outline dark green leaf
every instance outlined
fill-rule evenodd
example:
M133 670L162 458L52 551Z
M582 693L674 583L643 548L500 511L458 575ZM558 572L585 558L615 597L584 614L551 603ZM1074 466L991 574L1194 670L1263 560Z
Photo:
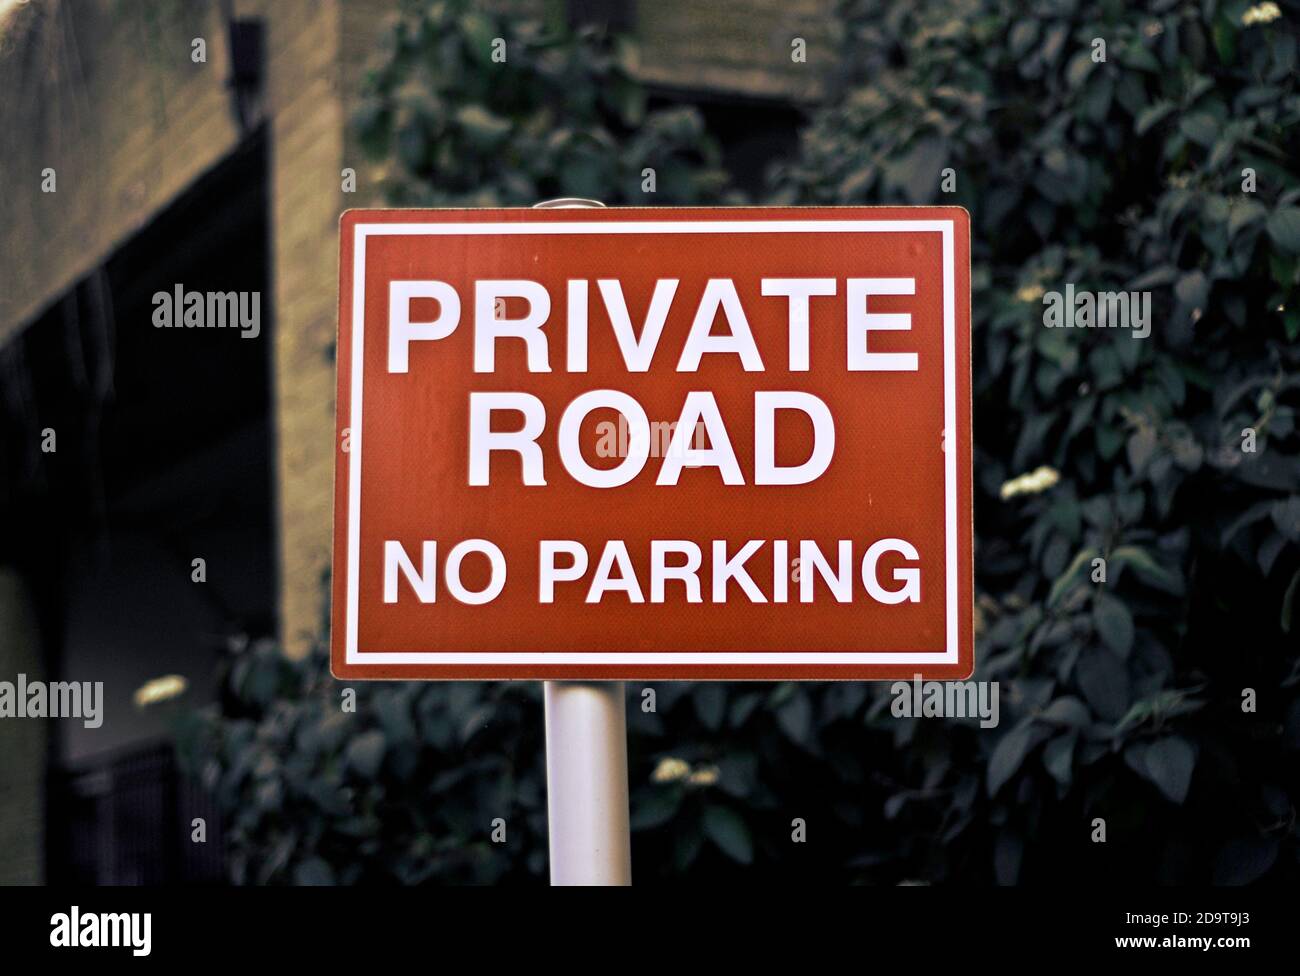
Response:
M1056 782L1064 787L1068 787L1072 781L1073 771L1072 761L1077 736L1073 734L1059 736L1049 742L1044 748L1043 757L1044 766Z
M1103 590L1099 590L1094 597L1093 610L1093 622L1099 636L1107 647L1122 657L1127 657L1131 650L1134 638L1134 625L1132 615L1124 602Z
M1128 678L1124 664L1112 654L1099 650L1083 654L1080 659L1076 672L1081 691L1091 707L1099 716L1108 721L1117 721L1125 714L1129 704Z
M1145 754L1145 763L1149 778L1171 802L1181 805L1186 797L1195 763L1195 750L1184 738L1172 735L1161 738L1150 744Z
M1220 851L1216 859L1214 873L1214 884L1219 885L1235 886L1249 884L1261 878L1273 865L1277 857L1279 845L1275 838L1248 836L1229 841Z
M1267 223L1267 231L1271 239L1279 246L1293 253L1300 253L1300 207L1288 206L1290 207L1280 207L1269 216Z
M695 710L702 723L708 728L715 731L721 727L726 708L726 688L717 682L703 682L696 685L692 694Z
M1176 107L1173 102L1161 100L1153 103L1138 115L1134 124L1134 130L1137 135L1142 135L1170 114Z
M679 785L659 785L640 792L636 795L636 802L632 805L630 821L631 829L636 831L652 829L671 821L680 807L683 793Z
M1031 722L1022 722L1004 735L998 743L989 760L986 777L986 787L989 795L994 796L1019 770L1027 754L1041 738L1041 733L1037 733Z
M319 857L313 857L299 864L294 871L294 884L301 886L330 886L335 884L335 878L333 870L327 862Z
M348 765L364 779L372 779L378 772L386 750L386 742L384 734L378 730L371 730L356 737L347 747L346 758Z
M749 829L742 818L729 808L711 804L704 809L702 822L705 834L729 857L742 864L749 864L753 857L752 841Z
M777 723L788 737L799 744L807 745L810 739L812 714L811 706L805 692L799 691L777 710Z

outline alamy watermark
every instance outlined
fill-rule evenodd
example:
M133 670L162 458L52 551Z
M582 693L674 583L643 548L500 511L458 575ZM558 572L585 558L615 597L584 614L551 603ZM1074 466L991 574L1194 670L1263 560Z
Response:
M900 680L889 686L892 697L891 714L897 718L979 718L980 728L995 728L999 722L999 683L995 681L923 681L921 675L916 674L911 682Z
M98 729L103 723L103 682L60 682L28 681L25 673L19 673L16 682L0 681L0 718L81 718L86 729Z
M690 450L707 450L709 446L707 429L703 421L696 421L693 436L674 437L678 427L678 421L649 421L649 456L653 458L685 458ZM598 456L604 458L625 458L629 456L629 427L626 417L620 412L617 421L601 421L595 425L597 440L595 451ZM695 466L688 463L686 467Z
M153 308L152 323L157 328L238 328L242 338L256 338L260 333L260 292L254 291L201 292L193 291L187 292L179 282L171 291L157 291L152 297Z
M81 912L78 905L73 905L68 913L56 913L50 917L50 946L55 947L84 948L89 947L119 947L130 948L133 955L139 957L148 956L151 951L151 913L105 913Z
M1130 328L1132 338L1145 338L1150 334L1151 320L1151 295L1150 291L1132 292L1095 292L1075 289L1073 283L1067 283L1064 294L1057 291L1049 291L1043 294L1042 299L1044 305L1043 324L1050 328Z

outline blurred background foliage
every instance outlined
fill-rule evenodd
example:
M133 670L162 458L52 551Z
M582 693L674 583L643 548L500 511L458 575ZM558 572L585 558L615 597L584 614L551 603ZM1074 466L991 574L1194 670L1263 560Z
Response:
M1296 607L1300 573L1300 350L1300 153L1296 7L1248 15L1248 3L1047 0L1030 13L1010 0L945 0L924 4L843 3L826 96L810 113L796 154L772 167L766 202L788 204L961 203L973 214L978 679L1001 682L1001 724L891 717L889 684L628 684L634 873L639 883L676 877L854 882L1246 883L1300 878L1300 638ZM538 684L357 684L355 713L340 710L345 686L329 678L325 650L298 664L263 645L234 648L223 710L194 717L181 747L227 810L232 877L239 882L489 882L546 878L545 791ZM648 111L625 41L496 18L464 2L415 7L397 25L357 122L395 205L525 205L559 194L656 205L737 202L715 142L694 108ZM1152 291L1152 336L1044 329L1042 296L1071 282L1079 289ZM1003 498L1003 483L1042 465L1055 471L1034 490ZM508 39L507 63L489 61L495 37ZM657 193L642 193L643 168L657 170ZM506 820L507 844L490 843L496 817ZM791 843L794 818L806 821L807 844ZM1095 817L1105 819L1106 844L1093 843ZM642 711L645 686L656 691L656 712Z
M451 0L417 5L394 25L379 66L370 73L366 100L354 121L363 147L379 162L371 180L382 184L391 206L529 206L543 199L566 196L602 199L606 204L646 204L643 170L653 168L658 194L679 204L717 203L726 181L717 144L705 136L703 116L691 106L650 110L646 90L633 79L636 51L630 40L608 37L593 27L572 32L563 26L492 14L480 4Z

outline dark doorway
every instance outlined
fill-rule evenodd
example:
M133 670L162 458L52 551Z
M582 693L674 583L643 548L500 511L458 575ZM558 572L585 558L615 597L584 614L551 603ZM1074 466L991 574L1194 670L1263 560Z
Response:
M0 515L6 528L0 563L17 567L35 596L48 680L103 682L103 722L95 729L76 719L52 720L46 845L48 880L123 883L204 879L216 870L211 846L190 851L186 785L178 781L169 743L177 717L216 698L217 663L227 642L273 635L275 598L272 457L272 334L268 226L267 144L264 134L258 134L192 187L3 350L7 390L0 422ZM156 328L154 294L185 290L258 295L258 335L244 338L238 328ZM172 675L171 694L149 704L137 701L139 689ZM56 450L43 449L43 434L53 431ZM209 823L208 844L219 843L215 820Z

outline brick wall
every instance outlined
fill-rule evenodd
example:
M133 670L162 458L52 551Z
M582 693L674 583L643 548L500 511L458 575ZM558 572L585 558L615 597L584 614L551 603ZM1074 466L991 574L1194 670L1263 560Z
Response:
M834 0L786 0L782 2L756 2L749 0L645 0L636 4L635 34L640 50L640 77L647 82L673 88L800 101L815 99L819 89L819 77L831 55L831 18ZM792 60L792 42L796 37L805 40L806 62Z
M0 160L0 184L6 193L0 232L4 287L0 287L0 341L32 319L201 174L228 154L240 137L228 107L226 41L217 6L176 2L142 3L83 0L77 3L33 3L11 11L0 46L0 130L6 133ZM207 42L207 64L191 61L191 41L199 36ZM42 193L42 170L55 170L56 192Z
M338 220L343 209L381 203L367 177L371 170L355 144L348 121L356 105L362 72L384 26L389 5L377 0L350 0L307 22L273 16L270 25L269 105L272 118L273 271L277 319L275 360L277 416L277 478L280 488L281 627L287 653L294 657L306 651L323 626L325 589L322 581L330 566L334 451L334 347L337 326ZM356 193L342 193L342 168L357 170Z

